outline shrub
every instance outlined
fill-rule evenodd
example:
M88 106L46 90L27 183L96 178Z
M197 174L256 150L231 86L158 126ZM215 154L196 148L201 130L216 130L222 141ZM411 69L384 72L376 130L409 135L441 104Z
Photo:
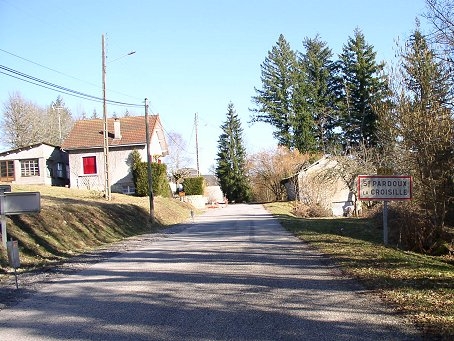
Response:
M293 209L293 214L298 217L306 218L317 217L328 217L332 216L332 211L318 204L313 204L297 203L297 204Z
M426 211L411 203L412 202L405 202L389 205L388 215L389 237L391 243L403 249L433 255L442 253L448 251L444 241L436 234L437 229L431 217L426 214Z
M185 178L183 184L184 191L186 195L203 195L204 193L204 189L205 181L203 177L194 177L190 178Z
M132 163L131 167L132 171L134 184L136 191L136 195L141 196L148 196L148 171L147 162L142 162L139 154L136 150L131 153ZM171 193L167 178L167 168L165 164L151 163L152 182L152 186L153 194L157 196L170 197Z

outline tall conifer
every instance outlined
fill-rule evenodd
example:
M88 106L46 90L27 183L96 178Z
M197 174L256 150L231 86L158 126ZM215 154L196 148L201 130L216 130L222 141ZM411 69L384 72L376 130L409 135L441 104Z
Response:
M373 49L373 46L366 43L364 35L359 29L355 29L353 37L350 37L340 56L339 67L339 80L338 87L340 91L340 98L339 105L341 109L341 118L340 122L343 132L344 144L351 146L355 146L362 144L368 147L377 145L377 137L376 133L378 116L373 107L381 101L382 101L389 95L387 85L386 79L383 74L384 63L376 63L376 53Z
M250 110L254 113L252 116L252 122L262 122L270 124L275 128L274 137L278 140L278 144L290 148L294 147L295 102L295 83L298 75L297 70L297 61L296 54L281 33L276 45L272 49L261 66L261 73L262 89L255 88L257 95L252 97L252 101L257 105L257 108Z
M218 146L216 174L219 180L221 189L229 201L242 202L249 201L250 192L245 170L246 162L246 151L243 145L243 141L241 123L235 110L233 103L230 102L228 106L227 119L221 127L222 131L218 141Z
M312 138L315 149L319 151L326 152L329 146L334 143L335 139L335 120L336 114L335 109L335 83L334 79L335 68L335 64L331 59L333 55L331 49L328 48L326 42L323 42L318 35L314 39L307 38L302 42L306 52L299 54L299 60L302 69L305 74L305 101L307 109L310 113L313 121Z

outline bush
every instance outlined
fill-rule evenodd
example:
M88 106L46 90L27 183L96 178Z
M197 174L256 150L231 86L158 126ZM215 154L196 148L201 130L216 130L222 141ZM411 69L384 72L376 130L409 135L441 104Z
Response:
M148 171L147 162L142 162L140 159L140 155L137 151L133 151L131 156L133 161L131 168L132 169L133 179L136 191L136 195L141 196L148 196ZM154 195L159 196L166 197L170 197L171 195L170 187L168 183L167 174L167 168L165 164L151 163L152 183L152 190Z
M436 234L437 230L433 223L432 219L427 215L425 210L421 209L410 202L405 202L401 203L394 203L389 205L388 214L389 238L390 243L402 249L428 254L438 255L442 252L448 252L444 241Z
M331 217L332 215L332 211L318 204L311 204L297 203L297 205L293 208L293 212L292 212L295 216L303 218L324 217Z
M184 191L186 195L203 195L204 193L204 189L205 181L203 177L195 177L191 178L185 178L183 184Z

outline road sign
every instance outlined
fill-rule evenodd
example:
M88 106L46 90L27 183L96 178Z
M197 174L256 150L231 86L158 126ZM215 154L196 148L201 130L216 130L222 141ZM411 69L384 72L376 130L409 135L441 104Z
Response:
M412 197L412 180L411 176L365 175L358 175L358 200L375 201L385 201L406 200L410 200Z
M13 215L31 213L35 213L40 212L40 192L8 192L4 190L0 190L0 213L1 239L2 243L5 248L7 247L6 217L6 215Z
M15 215L29 213L35 213L40 212L40 192L5 192L4 203L0 210L0 214L11 215Z

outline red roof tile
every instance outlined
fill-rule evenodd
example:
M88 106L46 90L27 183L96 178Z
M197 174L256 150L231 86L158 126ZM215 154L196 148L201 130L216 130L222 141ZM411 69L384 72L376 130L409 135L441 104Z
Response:
M69 134L62 144L62 148L67 150L74 149L99 148L103 148L103 119L92 119L88 120L82 120L76 121L74 126ZM109 137L108 142L109 146L116 146L146 144L146 136L145 119L141 116L119 117L120 125L121 139L114 139L114 118L108 118L108 133ZM157 123L160 125L159 115L149 115L149 130L151 135Z

